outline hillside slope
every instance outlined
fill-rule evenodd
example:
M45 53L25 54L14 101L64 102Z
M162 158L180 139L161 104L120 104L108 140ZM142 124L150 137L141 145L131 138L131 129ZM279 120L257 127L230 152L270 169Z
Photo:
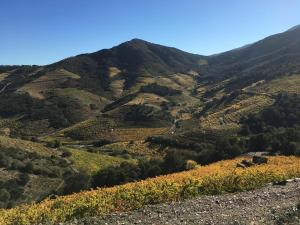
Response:
M239 193L216 196L204 196L179 202L175 202L148 206L136 211L121 213L116 213L108 216L100 217L88 217L83 219L75 220L65 224L71 225L84 224L91 224L95 225L106 224L116 225L120 224L129 225L133 224L154 225L178 225L187 224L191 225L220 224L228 225L241 224L272 225L278 225L283 224L296 225L300 222L297 216L300 209L296 210L299 203L300 191L300 181L288 183L286 186L275 186L269 185L260 189ZM293 213L296 216L293 218Z
M139 209L148 204L155 204L180 200L206 194L219 194L229 192L236 192L261 187L270 182L299 177L300 173L299 158L295 157L281 157L270 157L268 164L260 165L244 169L238 168L235 165L243 159L241 158L220 162L181 173L177 173L165 176L161 176L143 181L117 186L110 188L101 188L94 190L57 198L53 200L46 200L38 204L26 205L7 210L0 211L0 224L6 225L11 224L23 224L48 223L53 224L79 218L91 216L103 216L111 213Z
M46 201L44 206L51 220L66 219L65 211L68 218L77 217L78 212L89 215L100 214L126 208L134 209L149 203L157 203L151 195L156 196L160 202L180 199L194 194L201 183L201 193L221 193L223 188L229 192L257 187L268 181L298 176L299 165L294 169L294 161L285 165L274 163L274 167L283 166L284 172L275 170L275 175L267 170L262 169L263 176L255 176L255 183L248 173L239 174L236 170L232 170L232 165L236 166L236 161L232 161L231 166L223 169L232 173L221 179L221 186L216 176L204 181L201 172L188 176L191 180L182 180L182 176L170 175L153 181L158 189L173 188L169 195L160 195L144 179L186 170L202 165L207 165L221 160L232 159L250 151L265 151L271 154L300 155L300 30L298 26L288 31L268 37L262 40L235 50L212 56L204 56L187 53L177 49L159 45L137 39L126 42L110 49L105 49L94 53L75 56L50 65L40 66L0 66L0 176L5 182L0 184L0 198L2 195L2 208L10 208L23 202L39 201L52 194L61 194L77 192L91 188L118 185L140 180L134 186L140 195L121 196L121 202L113 202L120 195L114 191L127 187L132 188L130 184L109 190L109 207L99 202L104 195L101 191L87 192L84 196L73 195L54 201ZM61 207L60 201L67 200L73 204L70 210ZM99 200L90 201L90 193L100 194ZM240 174L246 183L232 183L232 179L240 179ZM47 204L54 204L55 213L49 208ZM88 206L82 205L81 201L85 201ZM204 166L199 171L206 171ZM212 187L208 181L216 185ZM18 188L17 194L13 191Z
M17 120L24 125L24 121L33 120L48 119L50 124L42 129L59 128L66 127L88 119L94 118L104 112L114 120L119 119L125 127L130 125L126 122L126 114L135 106L145 105L149 107L146 111L153 111L155 115L170 114L172 118L185 120L194 117L215 99L221 99L230 96L234 98L230 105L222 105L216 110L209 110L208 113L215 113L216 117L208 119L217 125L226 110L231 110L236 102L241 105L249 105L247 98L252 95L252 105L259 105L254 110L260 110L272 104L272 93L268 91L268 87L274 84L273 80L280 79L284 77L292 76L297 80L300 73L300 30L297 26L287 31L271 36L242 48L211 56L203 56L187 53L177 49L155 44L138 39L134 39L114 47L89 54L84 54L68 58L53 64L40 67L34 66L8 67L1 67L0 86L0 96L11 101L24 98L24 93L29 95L33 102L37 102L45 108L49 105L60 112L53 119L49 109L36 111L36 104L25 106L25 110L15 109L5 114L0 112L0 116L23 117L22 121ZM252 111L251 107L242 111L235 111L230 117L231 127L236 127L239 119L238 115L246 114ZM264 84L264 93L259 93L252 87L259 87ZM140 124L137 120L135 124L146 128L150 124ZM236 95L236 91L242 89L242 93ZM137 112L143 114L146 110L142 109ZM36 116L28 115L30 111ZM165 126L171 126L170 124L164 122ZM142 114L141 118L149 119ZM5 106L0 101L1 107ZM162 120L158 116L156 120ZM18 95L12 97L14 93ZM204 126L208 124L204 121Z
M231 80L227 85L227 90L233 90L237 88L241 88L261 80L271 80L279 76L299 73L300 59L299 60L300 48L300 27L293 27L295 28L282 33L276 34L259 41L241 48L216 55L208 58L208 62L209 66L207 68L206 75L210 77L211 76L218 80L221 79L230 78Z

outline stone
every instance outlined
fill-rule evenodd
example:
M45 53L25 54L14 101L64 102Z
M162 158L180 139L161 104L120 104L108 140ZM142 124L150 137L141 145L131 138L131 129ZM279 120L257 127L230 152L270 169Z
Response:
M273 185L286 185L287 183L287 181L285 180L281 180L283 181L279 181L273 182Z
M250 161L245 160L241 160L243 161L241 162L244 166L249 167L254 165L254 163Z
M246 168L246 166L241 163L237 163L236 167L239 168Z
M263 164L264 164L268 162L268 159L265 157L257 156L253 156L252 161L254 164L260 164L258 165Z

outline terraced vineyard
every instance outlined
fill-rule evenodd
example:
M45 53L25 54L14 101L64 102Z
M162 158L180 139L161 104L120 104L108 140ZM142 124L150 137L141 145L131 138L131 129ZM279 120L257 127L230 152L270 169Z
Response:
M145 142L145 141L127 141L123 142L118 142L106 145L101 147L100 150L100 151L107 152L121 152L125 151L127 153L132 156L144 156L151 157L158 156L159 152L159 146L150 146L150 144Z
M226 106L215 112L211 113L206 117L201 120L201 124L203 128L222 129L234 129L238 128L238 123L241 118L242 117L250 113L256 113L273 104L274 100L268 96L260 95L256 95L251 97L245 98L228 106Z
M58 153L53 150L49 148L48 148L41 144L23 140L10 138L9 137L1 136L0 137L0 146L7 148L14 148L21 149L27 152L36 153L42 156L48 156L55 155Z
M263 82L260 84L248 89L251 90L251 91L259 93L268 93L272 94L285 93L295 93L299 94L300 92L299 85L300 87L300 76L299 74L295 74L295 75L288 76L284 76L281 78L273 80L269 82Z
M74 126L61 131L60 133L68 137L76 139L105 139L113 141L123 141L138 140L142 140L149 136L162 134L168 131L169 128L164 127L158 128L142 128L144 127L138 128L122 128L118 127L118 122L114 120L106 118L100 118L96 119L85 121Z
M202 194L218 194L226 192L233 192L252 189L260 187L269 182L275 181L279 181L300 176L300 159L296 157L286 157L279 156L275 157L270 157L268 164L252 167L245 169L237 168L236 164L242 160L242 158L215 163L211 165L202 167L186 172L159 177L139 182L118 186L111 188L104 188L80 193L58 198L54 200L47 200L37 204L20 206L10 210L0 211L0 225L14 224L25 225L49 222L55 223L61 222L80 217L102 215L113 212L120 211L125 211L140 208L147 204L154 204L163 202L174 201Z
M26 92L30 94L31 96L42 99L45 97L44 94L47 90L51 90L51 89L60 87L61 84L65 82L69 79L80 79L80 76L76 74L70 72L63 69L59 69L61 70L57 70L50 72L49 72L35 80L25 85L17 91L22 92Z
M116 127L116 121L110 120L112 119L100 118L96 118L98 119L93 119L87 120L65 129L61 131L60 130L60 135L64 135L68 137L72 137L76 139L89 139L96 138L98 133L102 133L101 132L106 130L110 130Z
M70 152L71 154L72 155L68 158L74 163L73 166L79 171L81 171L89 175L92 175L105 168L109 166L122 164L120 163L127 161L129 161L124 159L117 157L110 156L98 153L94 153L88 152L82 149L81 150L72 148L64 148L64 150Z

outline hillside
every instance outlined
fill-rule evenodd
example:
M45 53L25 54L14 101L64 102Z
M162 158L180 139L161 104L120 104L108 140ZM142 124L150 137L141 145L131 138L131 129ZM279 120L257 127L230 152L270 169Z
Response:
M136 39L124 43L110 49L105 49L89 54L84 54L68 58L54 64L43 66L2 67L0 84L1 94L11 101L16 101L15 98L25 98L24 93L29 94L35 104L25 106L26 110L12 109L10 115L15 117L22 116L31 117L35 122L47 118L50 124L45 124L43 129L60 128L69 126L88 119L94 118L104 112L114 120L118 120L127 127L133 125L128 124L124 115L131 110L130 106L139 105L146 105L159 113L169 113L173 118L182 119L189 119L208 105L213 98L220 99L229 96L237 90L242 89L244 95L237 95L234 100L240 104L249 104L248 95L254 95L251 105L258 105L258 110L272 104L272 92L268 91L268 87L274 84L273 80L277 80L292 75L297 81L300 67L299 57L300 43L299 39L300 31L299 27L295 27L285 32L271 36L242 48L211 56L203 56L186 53L175 48L167 47ZM213 123L218 123L218 119L228 110L232 111L232 115L229 120L232 126L236 125L239 118L234 114L246 114L253 110L251 106L242 112L232 109L233 104L220 108L215 112L216 116L207 119ZM47 105L51 106L60 112L52 119ZM38 116L27 115L29 111L36 111L37 104L42 105L43 109L37 112ZM257 94L255 88L263 85L266 92ZM135 121L135 126L150 126ZM15 121L23 125L29 119ZM0 112L0 116L7 117L7 115ZM166 122L164 126L171 126ZM26 135L23 131L17 132ZM206 126L206 120L202 124ZM161 117L156 118L161 121Z
M242 224L277 225L284 224L295 225L299 224L299 217L300 211L298 202L299 198L299 192L298 190L300 186L299 181L295 182L293 181L284 186L272 185L268 185L265 187L250 191L213 196L203 196L178 202L167 203L155 205L149 205L138 210L127 212L114 213L108 216L94 217L86 217L82 219L75 219L70 222L64 223L69 225L85 224L106 224L116 225L121 223L125 225L138 224L152 225L153 224L169 224L176 225L187 224L191 225L218 224L222 224L226 225L233 224Z
M53 200L47 200L41 203L27 206L21 206L10 210L0 211L0 224L11 224L15 223L22 224L45 223L49 222L54 223L67 221L71 219L90 216L105 215L109 213L127 211L141 208L146 205L180 200L206 194L220 194L226 192L233 192L245 190L250 190L254 188L261 187L270 182L297 177L300 175L299 166L299 158L293 157L271 157L269 163L252 167L246 169L236 168L236 164L242 160L241 158L235 160L223 161L207 166L202 167L186 172L159 177L143 181L110 188L103 188L63 197L59 197Z
M163 46L138 39L134 39L111 48L67 58L50 65L38 66L0 66L0 208L8 209L0 212L0 223L9 224L15 219L21 224L45 221L61 222L86 216L99 216L130 209L138 209L145 205L180 200L200 194L218 194L252 189L273 181L299 177L300 133L300 28L297 26L291 29L237 49L211 56L191 54L172 47ZM270 157L270 163L243 169L236 168L241 156L251 152L262 152ZM22 205L42 201L40 204ZM45 214L41 216L40 206Z

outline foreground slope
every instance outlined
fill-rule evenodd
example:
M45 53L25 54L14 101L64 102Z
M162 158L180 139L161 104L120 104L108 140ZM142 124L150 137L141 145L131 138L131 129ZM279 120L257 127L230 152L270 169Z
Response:
M99 217L89 217L65 223L74 225L85 224L92 224L97 225L104 224L119 225L117 224L132 225L130 224L157 225L161 224L178 225L184 224L195 225L218 224L228 225L233 224L279 225L282 224L296 225L300 223L299 216L300 210L299 206L300 186L300 181L292 181L284 186L276 185L271 185L255 190L238 193L213 196L203 196L178 202L167 203L155 205L147 206L141 209L128 212L115 213L111 215Z
M186 172L158 177L144 181L117 186L110 188L104 188L72 195L62 197L52 200L47 200L41 203L25 206L17 207L13 209L0 211L0 224L24 224L47 223L45 222L55 223L67 221L75 218L79 218L89 216L105 215L114 212L131 210L140 208L146 205L179 200L196 196L200 194L218 194L226 192L233 192L253 189L273 181L279 181L300 176L299 158L293 157L281 157L270 157L268 164L242 169L236 167L237 162L240 162L241 158L233 160L223 161Z
M73 175L83 172L87 174L89 179L103 169L122 168L123 161L134 165L147 158L152 167L155 162L159 170L154 176L186 169L183 165L190 159L204 165L220 160L233 158L247 151L256 151L265 150L274 153L289 154L300 154L299 127L300 115L297 110L299 106L300 74L299 56L300 44L300 28L296 28L270 37L239 49L208 57L191 54L175 49L135 39L112 48L68 58L51 65L41 66L26 66L0 67L0 136L0 145L3 149L1 171L3 177L13 176L24 167L18 155L24 155L26 162L33 153L38 165L28 165L30 179L35 177L35 173L42 173L60 179L52 184L59 186L67 177L61 176L58 161L63 162L62 172L71 169ZM6 222L14 220L22 224L40 220L61 221L88 215L100 215L116 211L139 208L143 205L181 199L199 194L229 192L255 188L267 182L298 176L299 168L298 158L272 158L270 165L243 170L235 169L236 161L204 167L194 171L162 177L137 183L64 197L44 202L40 205L24 206L4 212ZM162 161L165 155L175 157L178 165L167 167ZM3 198L8 198L7 190L15 190L6 184ZM75 192L91 187L84 181L84 186L75 190ZM29 200L41 201L40 195L33 196ZM41 216L38 207L44 207L45 215ZM8 138L15 137L30 140L24 141ZM16 154L5 147L15 147ZM56 190L46 195L64 193ZM143 175L132 180L139 180L148 177ZM49 148L44 145L60 146L60 148ZM13 158L14 163L8 163L7 157ZM261 130L255 128L255 124L260 125ZM125 183L127 179L121 180L118 184ZM203 176L204 172L214 176ZM265 118L266 113L273 116ZM73 184L69 180L63 183ZM9 203L4 207L12 207Z

